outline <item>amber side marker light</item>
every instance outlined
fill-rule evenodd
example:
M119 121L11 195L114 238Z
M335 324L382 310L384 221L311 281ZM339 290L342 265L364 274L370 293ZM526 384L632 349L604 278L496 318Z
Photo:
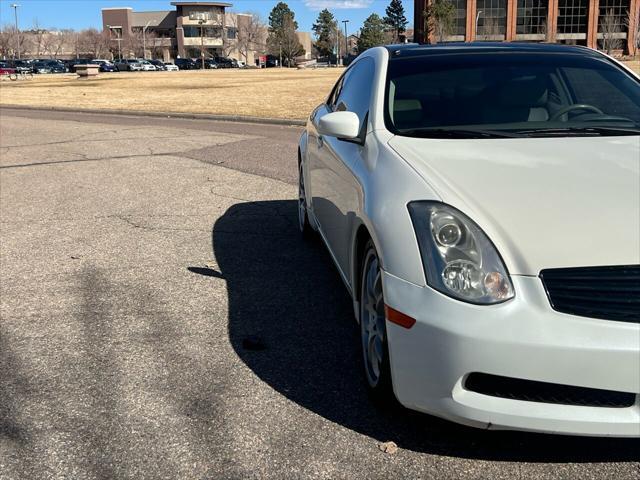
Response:
M387 320L393 323L401 326L405 328L409 329L416 323L415 319L396 310L386 305L385 306L385 315Z

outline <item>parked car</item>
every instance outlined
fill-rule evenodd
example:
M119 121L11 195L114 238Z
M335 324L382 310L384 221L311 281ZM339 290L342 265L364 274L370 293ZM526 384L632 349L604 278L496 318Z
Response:
M136 59L141 66L143 71L157 71L157 69L155 65L149 61L148 60L139 58L140 59Z
M166 71L177 71L179 70L178 66L173 63L168 63L170 62L164 64L164 66Z
M136 59L121 59L114 62L119 71L142 71L143 67L141 63Z
M9 63L2 61L0 61L0 76L5 75L10 75L15 74L17 70L9 65Z
M156 59L152 59L148 62L154 65L157 71L164 71L166 70L164 62L160 60Z
M640 78L605 54L582 47L536 44L480 44L452 45L398 45L368 49L346 69L325 102L312 111L299 144L299 226L305 235L319 234L329 251L351 296L359 329L363 372L371 394L378 399L396 399L407 407L475 427L596 436L638 437L640 381L640 171Z
M30 73L35 73L33 62L29 60L13 60L8 63L11 67L16 69L17 72Z
M179 58L175 60L175 65L181 70L192 70L199 69L200 67L196 62L191 59L181 58Z
M216 69L221 68L215 58L208 58L206 59L205 60L205 69Z
M216 57L214 61L218 64L218 68L238 68L238 65L236 60L231 58L221 57Z
M78 65L85 65L89 63L90 63L90 59L82 58L78 59L76 59L64 60L63 62L70 73L75 73L76 71L75 66Z
M272 55L267 55L266 61L265 64L265 68L269 68L278 67L279 65L279 59L276 57Z
M115 64L108 60L104 59L91 59L90 63L99 65L99 71L102 72L114 72L118 71L117 66L116 68Z
M61 61L57 60L45 59L41 59L34 62L37 64L41 64L45 66L50 70L50 73L67 73L68 69L65 64Z
M47 74L52 72L51 68L48 64L48 62L39 61L35 61L32 65L33 73L40 74Z

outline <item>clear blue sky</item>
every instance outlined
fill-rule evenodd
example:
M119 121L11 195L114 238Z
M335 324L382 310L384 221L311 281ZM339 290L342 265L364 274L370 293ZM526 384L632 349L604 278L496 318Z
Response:
M171 0L0 0L0 24L14 23L13 3L19 4L18 13L19 28L24 29L31 28L36 19L42 28L69 28L80 29L90 27L101 28L101 7L130 7L137 11L150 10L168 10L174 8L170 4ZM290 0L286 2L294 12L301 31L309 31L320 10L325 7L330 9L339 21L349 19L348 30L350 34L360 28L365 18L370 14L375 12L382 16L390 0ZM256 12L266 20L270 11L278 0L222 0L233 4L232 10L239 12ZM403 0L407 19L412 23L413 17L413 0Z

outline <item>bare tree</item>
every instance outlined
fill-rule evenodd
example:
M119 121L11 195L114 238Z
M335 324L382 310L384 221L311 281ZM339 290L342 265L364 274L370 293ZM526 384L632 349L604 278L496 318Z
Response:
M636 51L630 51L629 54L634 55L640 50L640 4L637 4L634 11L628 11L625 20L625 24L627 28L628 35L634 35L635 41L633 47Z
M12 25L5 26L4 30L7 37L8 47L11 56L17 59L17 52L20 51L22 55L28 55L32 49L33 45L32 39L27 35L25 33L18 30Z
M496 18L492 17L485 17L483 23L482 30L482 34L477 34L477 38L480 40L495 40L498 36L502 35L500 30L500 26ZM480 30L480 28L477 29Z
M71 30L63 30L59 31L50 31L45 41L47 51L52 58L56 58L60 55L63 55L65 51L65 47L69 48L73 45L75 33Z
M599 21L600 25L600 30L602 34L602 47L608 55L614 50L621 48L622 44L622 40L617 36L622 30L619 17L615 15L613 9L609 9L604 16L600 17Z
M79 49L82 54L88 55L94 58L99 58L109 50L109 40L108 33L99 31L94 28L91 28L80 31L79 35Z
M243 16L239 22L237 34L238 51L244 58L246 63L248 63L248 56L250 51L264 52L266 49L267 27L257 13L252 13L247 16Z
M47 36L48 32L44 29L40 27L37 17L33 21L31 33L33 47L35 51L35 55L38 59L41 55L46 53L46 49L45 47L46 41L45 37Z
M0 58L6 59L10 57L13 52L11 46L11 33L9 25L4 25L0 30Z

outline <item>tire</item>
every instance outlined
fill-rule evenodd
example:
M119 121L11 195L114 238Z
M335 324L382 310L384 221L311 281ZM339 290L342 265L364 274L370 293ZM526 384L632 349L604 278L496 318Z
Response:
M362 256L360 278L360 334L363 363L366 382L370 395L375 402L381 405L390 405L395 403L395 397L393 393L387 336L381 273L379 258L373 242L369 240L366 245Z
M310 224L307 211L307 202L303 171L303 164L300 160L299 167L298 212L298 225L303 238L310 239L316 235Z

